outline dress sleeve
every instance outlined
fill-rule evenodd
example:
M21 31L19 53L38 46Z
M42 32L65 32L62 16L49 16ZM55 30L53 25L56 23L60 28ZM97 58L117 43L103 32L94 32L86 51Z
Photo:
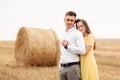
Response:
M86 37L88 38L85 40L86 45L88 45L93 46L95 41L95 39L93 35L94 34L90 34Z

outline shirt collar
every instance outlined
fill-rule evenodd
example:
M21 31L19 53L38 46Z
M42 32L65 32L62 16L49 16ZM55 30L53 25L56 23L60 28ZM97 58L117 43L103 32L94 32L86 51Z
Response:
M75 28L76 27L73 27L69 29L68 30L67 32L73 31Z

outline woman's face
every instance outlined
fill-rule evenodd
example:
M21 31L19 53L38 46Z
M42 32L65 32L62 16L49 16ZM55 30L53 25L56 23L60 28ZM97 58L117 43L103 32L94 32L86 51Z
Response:
M77 29L83 33L87 32L86 31L86 28L83 24L82 22L78 22L76 28L77 26Z

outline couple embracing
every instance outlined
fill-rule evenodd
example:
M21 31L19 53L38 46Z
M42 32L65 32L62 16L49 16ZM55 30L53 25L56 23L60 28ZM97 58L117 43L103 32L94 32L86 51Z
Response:
M66 28L66 29L61 40L61 51L60 64L60 68L59 72L60 76L60 80L99 80L99 78L97 66L96 61L94 56L94 52L93 54L95 47L95 40L94 36L91 31L87 23L84 19L77 19L76 21L76 13L72 11L67 11L69 12L66 12L64 20Z

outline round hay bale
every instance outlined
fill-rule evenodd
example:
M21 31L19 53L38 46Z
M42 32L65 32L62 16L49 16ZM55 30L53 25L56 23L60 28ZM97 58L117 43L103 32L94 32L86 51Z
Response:
M16 62L17 64L21 64L25 66L30 66L28 65L32 66L34 65L37 66L57 66L59 64L60 52L60 46L58 38L56 34L53 30L49 29L35 28L28 28L22 27L21 29L20 27L19 33L18 31L17 38L15 44L15 56Z

